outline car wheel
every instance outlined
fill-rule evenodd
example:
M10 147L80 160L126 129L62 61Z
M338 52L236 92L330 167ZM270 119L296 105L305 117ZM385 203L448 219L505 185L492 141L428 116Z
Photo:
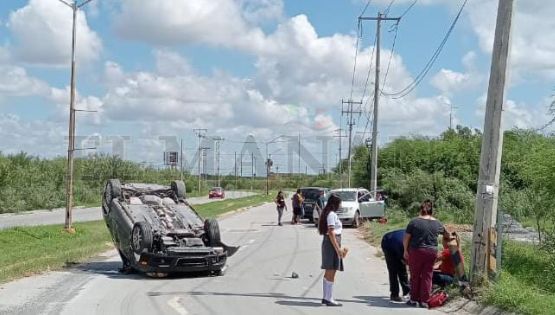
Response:
M140 254L144 252L148 252L152 250L153 238L152 231L150 225L146 222L138 222L133 226L132 233L132 238L131 245L135 256L137 262L140 257Z
M106 215L109 211L109 206L113 198L119 198L122 196L121 189L121 182L117 179L111 179L107 181L104 191L103 198L102 209Z
M216 219L211 218L206 220L204 225L205 231L208 241L209 246L213 247L222 245L221 244L221 240L220 231L218 223Z
M183 181L179 180L176 180L171 182L171 188L175 195L178 200L181 199L185 199L186 191L185 184Z
M353 228L358 228L360 226L361 222L360 215L359 211L356 211L353 219Z

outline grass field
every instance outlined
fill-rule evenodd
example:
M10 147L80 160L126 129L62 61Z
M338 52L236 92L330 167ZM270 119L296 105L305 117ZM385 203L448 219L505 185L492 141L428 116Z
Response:
M112 242L104 221L95 221L75 224L76 234L69 234L63 231L63 225L56 225L32 227L18 227L0 231L0 283L2 283L25 276L50 270L62 269L65 265L83 261L113 247ZM215 217L221 214L248 206L260 205L272 199L273 193L269 196L258 195L235 199L229 199L196 206L193 207L204 217Z

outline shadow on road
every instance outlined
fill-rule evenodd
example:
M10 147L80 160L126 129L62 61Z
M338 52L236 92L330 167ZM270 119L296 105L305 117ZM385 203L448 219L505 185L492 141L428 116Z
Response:
M161 279L166 280L190 278L196 278L211 277L208 272L184 273L171 273L166 277L160 278L150 277L143 273L138 272L126 273L118 272L122 265L121 261L94 261L88 263L66 266L67 270L78 273L87 273L104 275L112 279L141 280L139 281L149 280L153 280L153 281Z
M389 298L385 296L353 296L353 298L358 299L360 304L361 303L365 303L372 307L395 308L414 308L403 303L394 303L390 302ZM342 301L340 300L338 299L338 301Z

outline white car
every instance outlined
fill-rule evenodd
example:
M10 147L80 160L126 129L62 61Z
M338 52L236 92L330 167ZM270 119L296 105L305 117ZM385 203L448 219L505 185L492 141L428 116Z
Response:
M341 207L337 212L339 218L344 225L350 225L356 228L356 227L360 226L362 220L367 219L371 220L376 219L384 219L385 215L385 206L384 201L375 201L368 190L361 188L345 188L341 189L336 189L329 192L338 196L342 199ZM317 225L319 214L315 210L313 214L316 223Z

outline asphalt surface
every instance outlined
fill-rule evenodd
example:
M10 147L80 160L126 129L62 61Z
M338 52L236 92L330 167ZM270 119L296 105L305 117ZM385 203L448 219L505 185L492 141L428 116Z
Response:
M65 208L60 209L27 211L15 213L0 214L0 230L12 227L21 226L35 226L40 225L63 224L65 220ZM90 208L75 208L73 211L73 222L81 222L101 220L103 219L100 207L94 207ZM226 199L231 199L245 197L255 194L250 192L236 191L226 191ZM186 199L192 204L201 204L221 200L219 199L210 199L207 197L193 197Z
M275 206L268 204L224 217L220 221L223 241L231 245L241 245L241 249L228 260L228 267L225 276L213 277L204 275L178 276L162 279L153 279L139 274L123 275L116 272L121 263L115 251L110 251L86 264L61 271L22 279L0 286L0 314L132 314L136 315L149 314L245 314L444 314L439 312L409 307L403 304L393 304L389 302L388 282L385 262L376 255L377 250L359 238L358 231L351 229L344 229L344 245L350 248L349 256L345 259L346 271L338 274L334 294L337 300L343 303L343 307L327 307L320 304L322 296L322 277L320 249L321 238L312 224L276 226ZM292 272L296 272L300 278L291 278ZM285 217L290 218L290 212L286 212Z

